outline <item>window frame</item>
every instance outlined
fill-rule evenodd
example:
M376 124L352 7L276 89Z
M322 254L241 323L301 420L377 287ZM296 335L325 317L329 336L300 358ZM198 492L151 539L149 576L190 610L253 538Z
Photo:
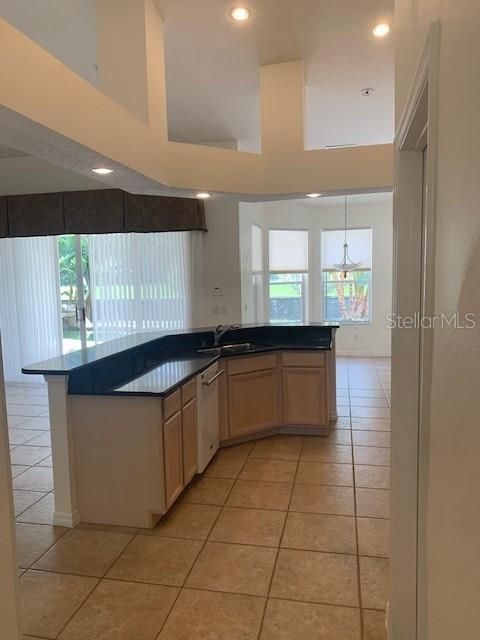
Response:
M308 323L312 314L311 303L311 285L312 279L311 275L312 271L311 256L311 229L303 227L273 227L269 226L267 229L266 240L267 249L266 262L268 278L266 287L264 287L265 291L265 299L266 315L268 322L272 322L270 315L270 275L273 274L298 274L303 276L302 286L303 294L302 301L303 299L303 323ZM270 231L299 232L303 232L307 234L307 268L304 270L270 270Z
M269 322L275 324L290 324L287 322L278 322L271 319L270 310L270 301L281 299L279 298L272 298L270 295L270 289L271 285L276 283L271 283L270 278L272 274L277 275L300 275L301 279L298 283L293 284L300 284L302 293L301 297L302 303L302 311L303 319L297 322L308 323L310 314L309 301L309 293L310 280L308 271L280 271L269 271L268 284L268 314ZM298 321L293 321L294 323Z
M373 318L374 302L373 290L374 276L374 230L373 226L356 226L352 227L348 227L348 231L361 230L369 230L371 233L371 265L370 269L360 268L354 271L369 271L369 302L368 307L369 309L368 320L364 321L356 320L328 320L326 317L325 282L324 273L335 271L331 269L323 269L322 265L323 253L323 233L331 231L344 231L344 228L338 227L329 227L321 228L320 233L320 261L319 266L320 270L321 294L321 316L323 322L332 322L337 323L342 326L349 325L358 327L363 326L371 326L374 322Z
M265 265L266 261L265 250L265 229L260 225L255 222L250 222L251 246L251 275L252 301L254 313L254 319L255 323L262 323L265 316ZM253 269L253 228L255 227L260 230L261 246L261 270ZM260 278L261 290L260 295L258 295L255 282L256 278Z

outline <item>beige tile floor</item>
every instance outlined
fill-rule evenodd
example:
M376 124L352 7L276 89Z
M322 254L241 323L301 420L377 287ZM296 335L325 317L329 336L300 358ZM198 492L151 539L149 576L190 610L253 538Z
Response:
M388 582L389 530L390 360L339 358L337 372L339 419L328 438L279 436L220 450L202 477L194 481L171 512L154 531L102 527L82 524L72 531L52 526L53 492L47 397L44 385L7 385L7 395L17 527L17 547L25 637L67 640L218 640L384 640L383 624Z

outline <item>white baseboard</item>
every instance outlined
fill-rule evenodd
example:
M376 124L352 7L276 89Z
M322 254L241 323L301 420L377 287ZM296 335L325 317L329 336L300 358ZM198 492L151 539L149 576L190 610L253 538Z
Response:
M54 514L53 521L54 525L70 528L74 527L80 522L80 518L78 510L73 511L75 512L63 512L55 511Z
M369 357L374 358L391 357L391 351L377 351L373 350L357 351L348 350L346 351L342 351L337 349L336 353L337 357Z

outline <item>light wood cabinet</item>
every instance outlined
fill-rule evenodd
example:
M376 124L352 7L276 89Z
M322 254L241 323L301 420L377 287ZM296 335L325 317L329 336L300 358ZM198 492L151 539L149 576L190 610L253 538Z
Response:
M282 371L283 403L283 422L288 425L327 426L329 422L328 417L328 400L326 374L324 368L283 367Z
M153 397L70 396L70 405L75 456L77 493L80 516L84 521L101 524L151 528L170 508L199 469L198 412L202 407L205 415L204 396L196 397L198 381L192 379L163 398ZM334 355L311 350L292 352L234 356L224 359L221 366L228 374L219 378L221 427L220 438L224 443L232 443L277 432L328 434L329 414L334 409L335 371Z
M192 398L182 409L182 439L183 461L183 482L184 486L192 480L197 471L197 408L196 399Z
M228 403L229 425L229 437L238 436L278 424L278 408L277 375L276 368L262 371L237 374L228 376Z
M179 411L164 422L163 430L164 438L164 458L165 480L165 500L167 509L171 506L183 489L184 485L183 476L182 430L182 413Z
M326 357L325 352L319 351L289 351L282 353L281 362L284 367L308 367L321 368L325 367Z
M277 357L275 353L266 353L268 354L245 356L239 356L232 358L228 361L228 374L229 376L238 374L272 369L276 368L277 362Z
M164 419L167 420L181 409L181 390L177 388L177 390L165 397L163 401L163 407Z
M196 395L196 378L194 378L182 386L181 390L181 394L182 406L184 406L190 402Z

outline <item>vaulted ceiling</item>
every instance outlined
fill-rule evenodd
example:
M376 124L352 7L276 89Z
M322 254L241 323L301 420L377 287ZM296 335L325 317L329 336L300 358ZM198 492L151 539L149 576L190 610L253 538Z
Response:
M253 9L253 20L245 25L232 24L228 11L235 3L228 0L155 0L164 21L169 135L172 140L201 143L228 144L236 141L240 149L256 151L260 145L259 66L300 59L305 61L306 148L313 149L346 144L364 145L390 143L393 139L393 37L376 40L370 31L377 22L393 19L393 0L250 0L246 3ZM97 71L95 1L91 0L0 0L0 14L91 82L96 83ZM364 98L359 91L367 86L374 89L374 95Z
M363 145L389 143L393 141L393 40L391 36L382 40L375 39L371 30L376 23L393 19L393 0L257 0L244 3L253 8L252 23L240 26L229 21L229 10L235 3L224 0L156 0L165 24L166 59L169 132L173 139L202 142L237 139L241 148L252 150L258 148L260 137L259 66L300 59L305 61L306 103L306 147L310 149L347 144ZM365 97L359 92L366 87L374 88L374 95Z
M358 191L391 186L391 144L393 137L393 46L391 36L379 41L372 36L372 28L378 21L392 21L392 0L297 0L292 6L285 0L244 0L252 10L252 20L243 25L234 24L229 15L231 0L140 0L125 5L114 0L0 0L0 15L6 19L2 26L3 72L7 81L0 91L2 133L0 140L29 154L91 177L90 167L107 160L115 169L115 174L103 182L131 190L154 192L175 189L190 195L201 189L236 194L277 195L319 189L337 193L349 187ZM210 146L225 147L253 153L222 152ZM324 150L335 145L357 147L335 151ZM367 97L360 95L364 87L372 87L374 93ZM294 60L304 63L277 64Z

